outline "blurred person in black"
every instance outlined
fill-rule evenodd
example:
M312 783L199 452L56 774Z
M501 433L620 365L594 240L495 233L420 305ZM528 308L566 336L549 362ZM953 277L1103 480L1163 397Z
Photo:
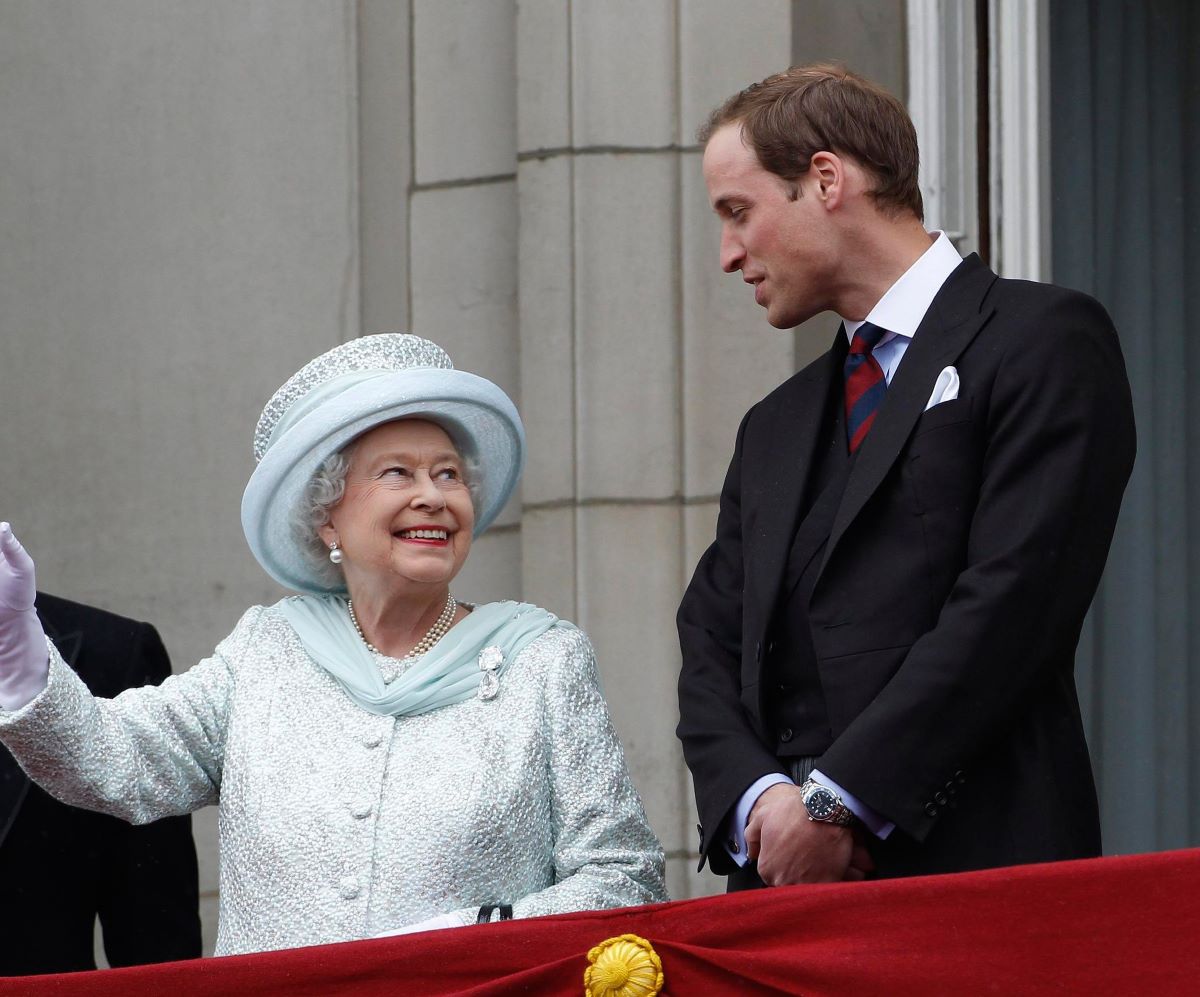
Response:
M5 747L0 746L0 923L0 975L11 976L95 969L94 924L99 916L106 960L114 967L200 957L201 953L197 863L189 816L170 817L142 826L60 803L29 780ZM125 689L163 681L171 672L167 652L153 626L39 592L35 604L43 628L68 663L97 696L114 697Z

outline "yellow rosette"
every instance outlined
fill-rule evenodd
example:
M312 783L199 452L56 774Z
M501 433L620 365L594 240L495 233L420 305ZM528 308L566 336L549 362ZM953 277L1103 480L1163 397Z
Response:
M584 973L585 997L655 997L660 993L664 980L661 960L650 943L644 938L631 934L624 934L606 940L590 950L587 957L590 964Z

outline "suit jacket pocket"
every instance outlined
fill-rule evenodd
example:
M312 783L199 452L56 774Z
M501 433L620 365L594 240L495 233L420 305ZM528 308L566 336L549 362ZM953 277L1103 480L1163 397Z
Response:
M912 435L913 440L926 433L950 425L957 423L969 421L971 417L971 399L967 397L960 397L948 401L942 402L925 411L915 424Z
M909 480L918 513L922 514L934 509L961 508L968 513L973 509L977 495L981 469L981 447L976 435L977 426L970 418L969 404L957 400L934 407L917 423L917 432L908 446L904 473ZM938 412L942 407L949 411Z
M898 646L860 652L819 660L819 669L828 715L833 737L837 738L872 701L890 680L907 656L911 643Z

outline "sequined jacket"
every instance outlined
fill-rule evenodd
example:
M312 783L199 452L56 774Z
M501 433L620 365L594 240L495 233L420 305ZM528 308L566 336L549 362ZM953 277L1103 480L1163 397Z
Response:
M512 904L516 918L665 900L663 851L646 819L597 683L594 653L585 634L558 625L528 644L503 674L499 693L407 719L373 715L354 704L335 681L309 657L277 607L252 607L210 658L158 686L131 690L111 700L93 698L52 647L47 690L21 711L0 716L0 737L34 779L64 801L141 822L219 805L220 911L217 954L285 948L362 938L454 910L469 921L482 904Z

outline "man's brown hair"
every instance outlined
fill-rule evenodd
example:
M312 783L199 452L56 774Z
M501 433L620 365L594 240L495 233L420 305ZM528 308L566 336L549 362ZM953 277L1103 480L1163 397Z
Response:
M822 150L852 157L874 177L876 182L871 194L879 209L893 212L910 211L923 220L923 205L918 180L919 153L915 129L904 105L890 92L835 63L789 68L739 92L714 111L698 132L698 141L704 146L720 127L740 122L744 139L765 169L789 181L797 181L809 170L813 155Z

